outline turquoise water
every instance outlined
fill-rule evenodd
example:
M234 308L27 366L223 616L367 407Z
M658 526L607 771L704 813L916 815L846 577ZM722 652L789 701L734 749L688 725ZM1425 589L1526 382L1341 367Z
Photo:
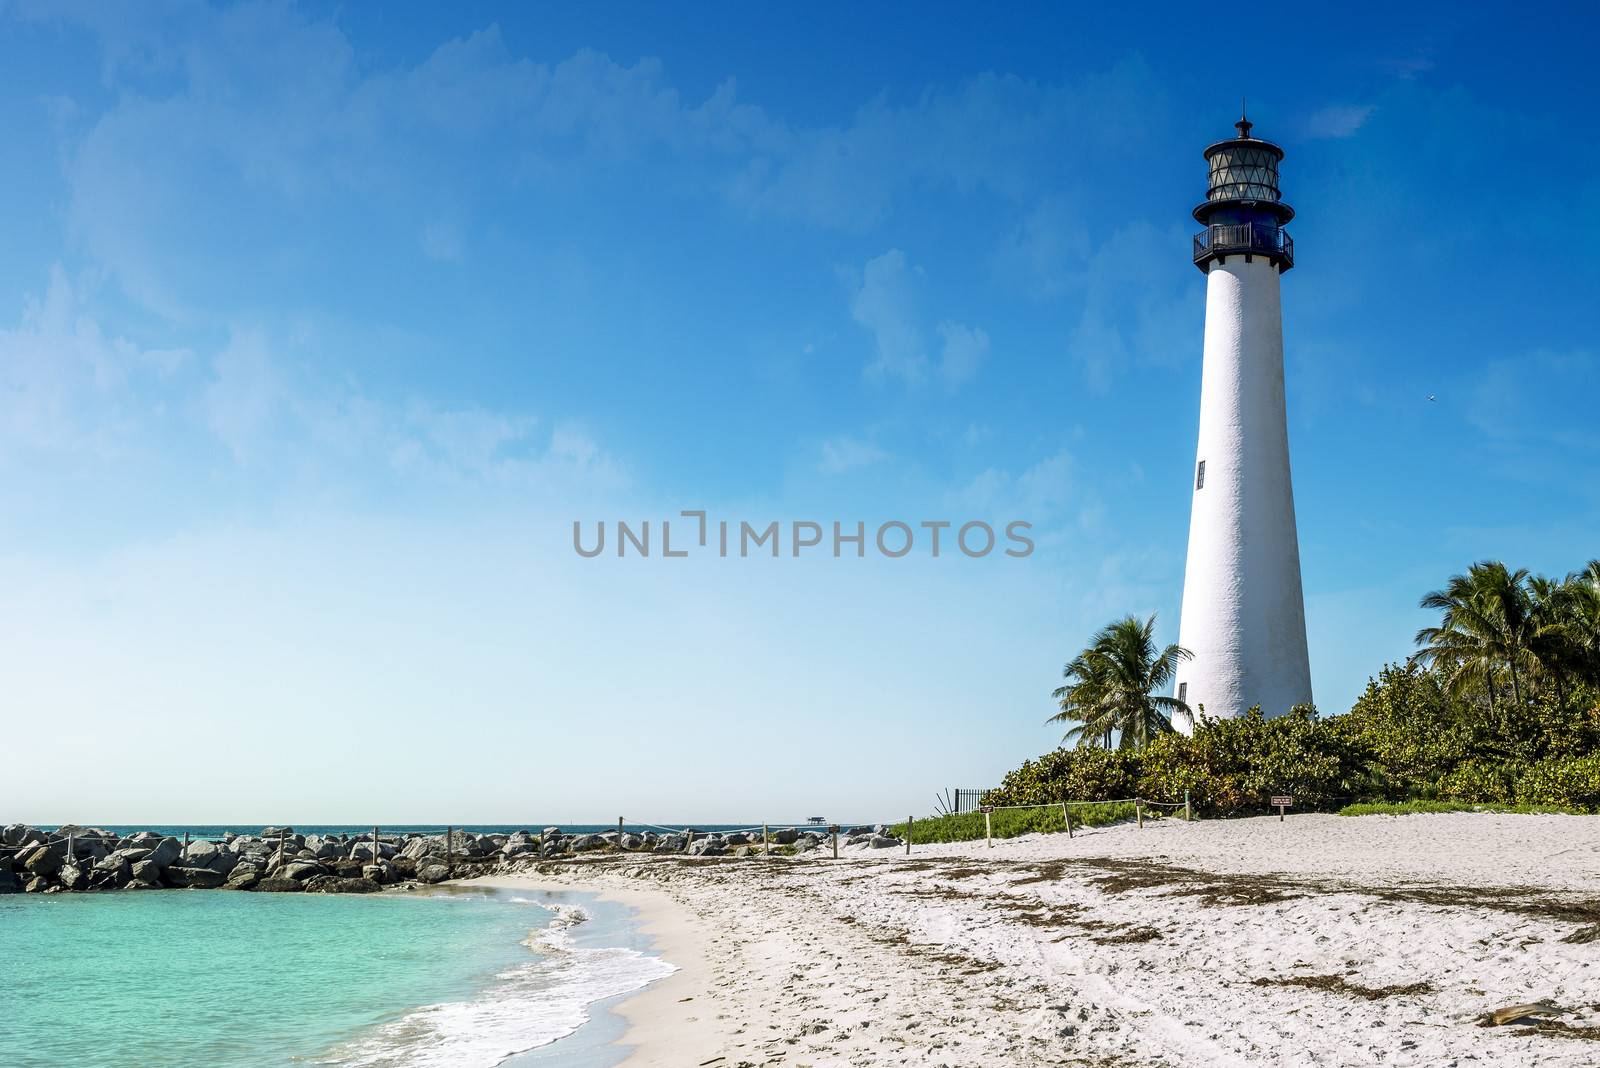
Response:
M577 941L568 932L581 912L504 893L459 891L432 895L284 895L205 891L154 891L73 895L0 896L0 1030L6 1033L7 1064L21 1068L68 1065L90 1068L145 1064L207 1065L487 1066L570 1033L583 1023L589 1003L639 988L672 968L634 948L593 946L594 934Z

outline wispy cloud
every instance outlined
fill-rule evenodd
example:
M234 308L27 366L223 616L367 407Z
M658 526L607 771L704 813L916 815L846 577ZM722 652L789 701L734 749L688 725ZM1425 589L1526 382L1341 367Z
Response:
M1341 139L1351 137L1362 128L1376 110L1375 105L1341 105L1322 108L1308 116L1303 125L1303 135L1309 139Z
M840 474L882 462L890 458L890 454L873 443L848 436L840 436L823 442L820 450L821 454L818 470L827 474Z

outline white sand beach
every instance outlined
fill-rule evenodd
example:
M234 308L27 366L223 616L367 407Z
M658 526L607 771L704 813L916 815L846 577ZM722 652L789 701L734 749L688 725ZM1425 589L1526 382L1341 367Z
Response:
M851 850L839 859L608 857L538 864L490 880L505 886L591 889L636 906L660 953L681 970L623 1004L632 1066L978 1065L1501 1065L1590 1066L1600 1062L1600 937L1600 875L1600 818L1465 814L1354 818L1313 815L1191 823L1172 820L1002 841L898 850ZM1563 1010L1540 1025L1479 1026L1481 1016L1507 1006L1535 1001Z

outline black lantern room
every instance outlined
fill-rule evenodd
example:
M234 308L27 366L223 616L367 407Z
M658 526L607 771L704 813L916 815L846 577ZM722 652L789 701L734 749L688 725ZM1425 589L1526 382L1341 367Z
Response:
M1203 152L1210 171L1207 199L1193 210L1194 218L1206 227L1194 239L1194 263L1205 273L1213 262L1225 262L1229 256L1242 255L1248 261L1261 255L1284 272L1294 264L1294 243L1284 227L1294 216L1294 210L1280 199L1279 166L1284 154L1278 145L1250 136L1253 124L1243 116L1235 125L1239 136L1212 144Z

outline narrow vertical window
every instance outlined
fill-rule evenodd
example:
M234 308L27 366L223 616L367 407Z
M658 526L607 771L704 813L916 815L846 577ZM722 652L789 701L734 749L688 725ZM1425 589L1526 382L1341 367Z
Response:
M1203 489L1205 482L1205 476L1206 462L1200 459L1197 466L1196 483L1196 490Z
M1177 698L1178 701L1186 704L1187 682L1179 683L1178 689Z

